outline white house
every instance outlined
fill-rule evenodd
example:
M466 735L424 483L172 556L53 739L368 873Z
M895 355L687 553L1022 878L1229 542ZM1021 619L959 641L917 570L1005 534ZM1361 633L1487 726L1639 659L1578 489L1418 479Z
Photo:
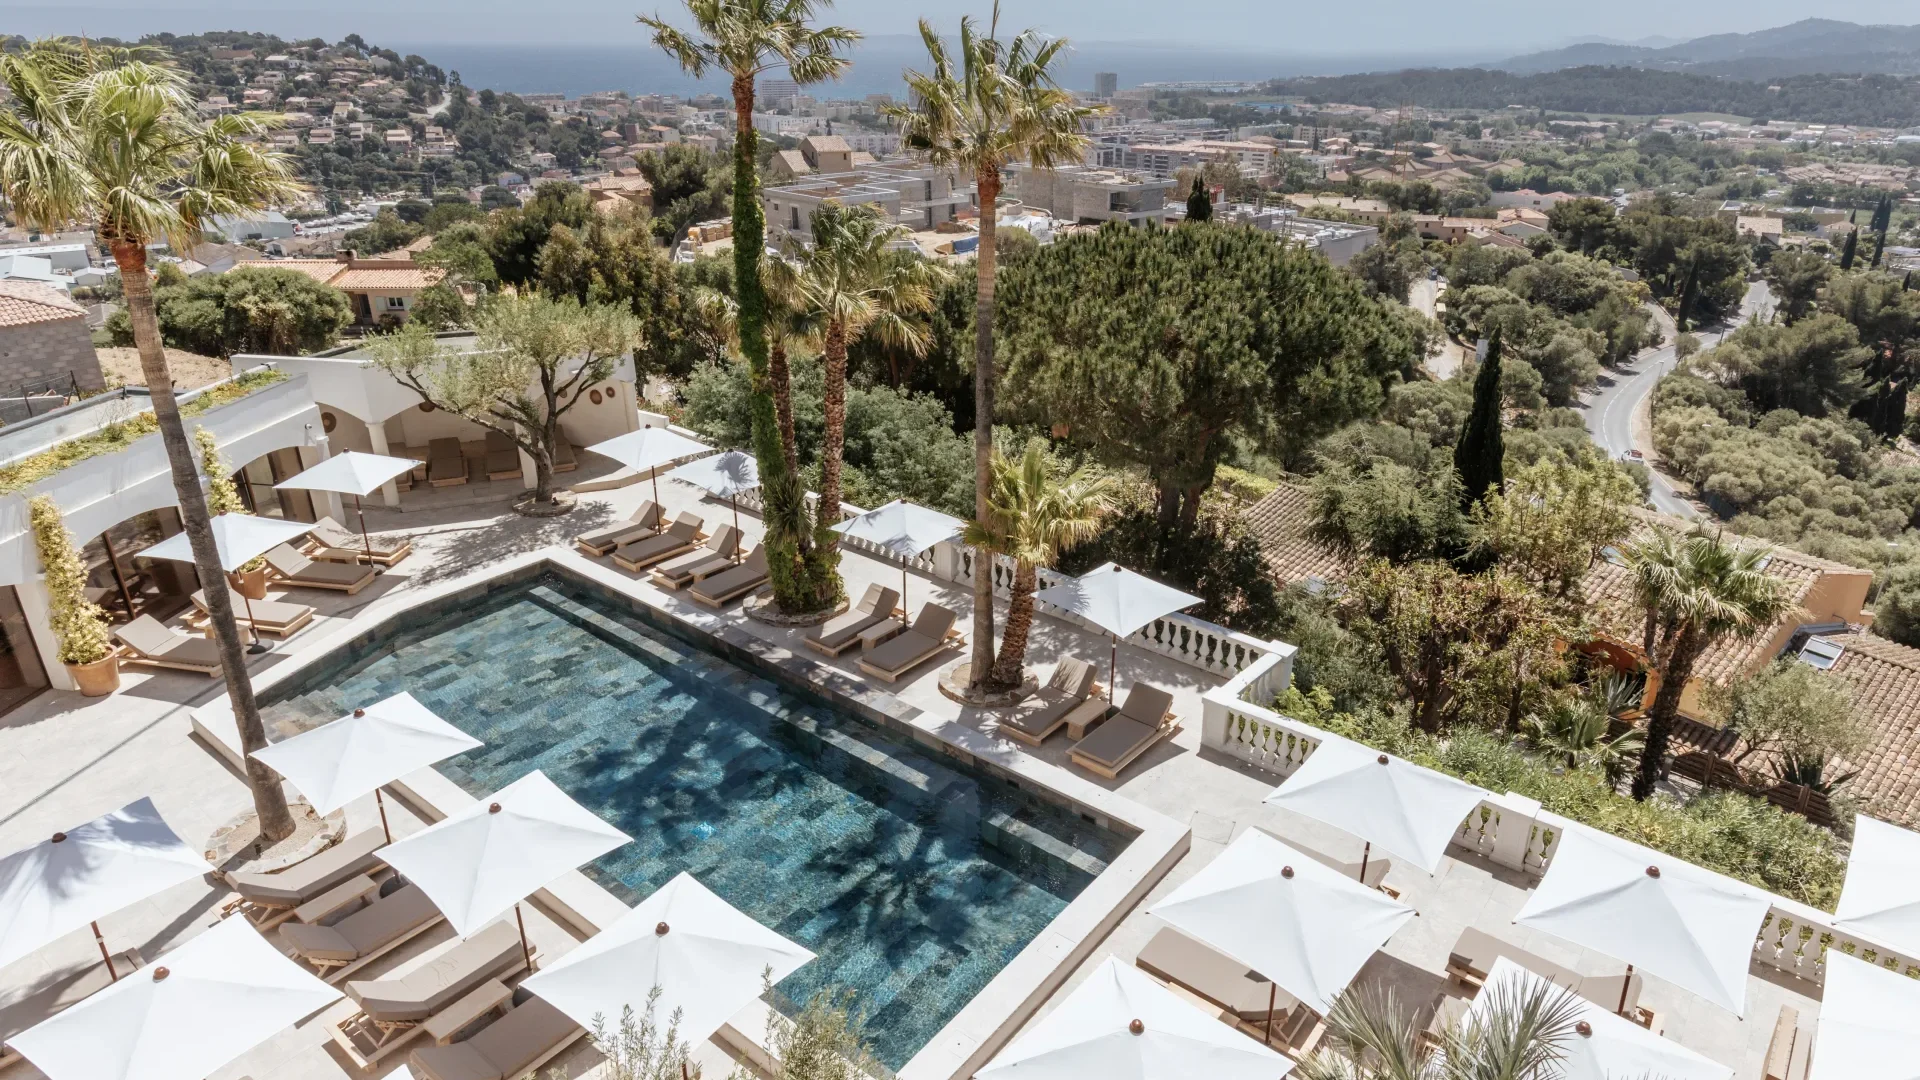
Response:
M230 243L236 243L249 239L271 240L292 238L295 234L294 223L279 211L267 211L261 214L245 216L235 215L221 215L213 217L207 231L217 233Z

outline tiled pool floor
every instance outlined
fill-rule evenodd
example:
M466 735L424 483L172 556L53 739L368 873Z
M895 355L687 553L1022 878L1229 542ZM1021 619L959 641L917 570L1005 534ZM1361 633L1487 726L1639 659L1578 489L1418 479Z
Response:
M477 797L536 769L636 840L587 868L592 877L631 905L684 869L753 917L815 950L821 957L781 983L781 996L798 1001L825 985L856 990L879 1058L891 1068L903 1064L1036 935L1125 845L1124 839L992 780L973 775L650 627L573 586L548 578L460 608L323 666L273 695L264 710L274 739L406 689L487 746L441 763L440 770Z

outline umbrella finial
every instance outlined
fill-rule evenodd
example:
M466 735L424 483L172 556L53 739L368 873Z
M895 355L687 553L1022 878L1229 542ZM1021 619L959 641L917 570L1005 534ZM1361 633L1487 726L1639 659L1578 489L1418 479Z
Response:
M152 976L153 981L157 983L162 981L169 977L170 973L170 969L164 966L154 968Z
M1383 766L1389 764L1389 756L1383 753L1378 755L1377 760L1378 764L1383 765Z
M1294 869L1289 865L1283 867L1281 871L1281 875L1283 878L1290 879L1294 876Z
M1646 874L1649 878L1658 879L1661 877L1661 871L1657 865L1649 865L1646 869Z
M356 718L362 718L366 715L365 708L355 708L352 715Z
M664 936L668 934L670 929L669 925L666 921L662 921L656 924L655 932L657 936Z
M1594 1032L1589 1022L1582 1020L1575 1025L1575 1030L1580 1036L1590 1038Z
M1138 1036L1144 1033L1145 1029L1145 1025L1141 1020L1136 1018L1130 1021L1128 1028L1131 1034Z
M67 834L63 831L56 831L51 838L52 843L59 843L64 842L67 838Z
M490 804L488 813L493 814L501 813L503 808L499 802L494 802Z

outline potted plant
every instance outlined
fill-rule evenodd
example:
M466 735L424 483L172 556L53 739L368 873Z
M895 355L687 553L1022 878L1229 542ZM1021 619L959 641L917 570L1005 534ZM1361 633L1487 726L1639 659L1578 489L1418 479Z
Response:
M30 501L30 521L43 566L50 603L50 623L59 643L59 658L84 696L103 697L118 689L120 682L117 659L110 639L104 611L85 596L86 571L57 505L51 497L42 493Z
M249 512L218 449L214 435L203 427L196 427L193 437L200 453L202 470L208 478L207 502L210 514L216 516L229 513L245 514ZM234 590L249 600L263 600L266 596L267 582L265 557L261 555L228 574L229 582Z

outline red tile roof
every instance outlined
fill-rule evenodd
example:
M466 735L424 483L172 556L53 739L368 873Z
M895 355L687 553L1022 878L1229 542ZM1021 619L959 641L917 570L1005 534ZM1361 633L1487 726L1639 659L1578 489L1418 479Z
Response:
M1920 651L1865 632L1827 636L1844 650L1830 670L1832 674L1849 679L1854 685L1854 710L1873 732L1873 743L1858 762L1839 762L1833 775L1856 769L1860 771L1847 790L1872 797L1874 814L1911 826L1920 825Z
M0 327L22 326L85 317L86 309L56 289L39 283L22 281L0 281Z
M1308 538L1307 529L1312 520L1312 497L1307 489L1298 485L1282 482L1268 495L1243 512L1242 518L1260 542L1264 558L1273 576L1284 585L1312 579L1325 582L1341 579L1351 568L1351 564L1338 554Z

